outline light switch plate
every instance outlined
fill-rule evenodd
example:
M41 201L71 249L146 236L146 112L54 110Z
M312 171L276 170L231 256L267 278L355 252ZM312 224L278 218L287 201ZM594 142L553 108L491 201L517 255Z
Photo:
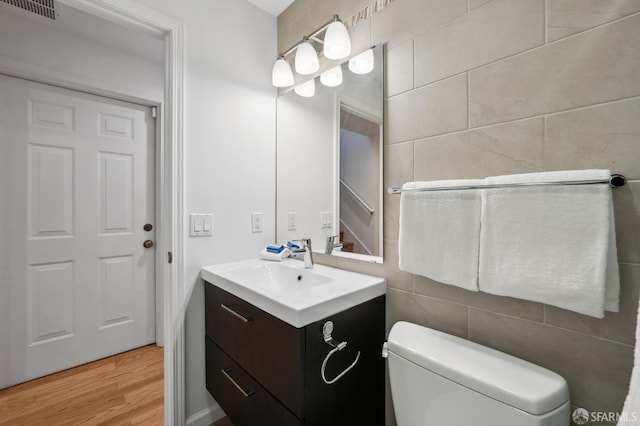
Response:
M213 226L213 214L190 214L189 231L189 235L192 237L201 237L212 236Z

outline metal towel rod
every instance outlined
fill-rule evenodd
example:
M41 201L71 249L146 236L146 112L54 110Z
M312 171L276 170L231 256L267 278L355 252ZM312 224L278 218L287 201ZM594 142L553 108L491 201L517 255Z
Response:
M530 182L503 184L489 184L462 186L440 187L416 188L410 188L406 189L389 187L386 191L390 194L396 194L404 192L444 191L451 190L489 189L496 188L514 187L535 186L558 185L579 185L608 184L613 188L624 186L626 183L626 177L621 174L612 174L609 179L591 180L563 181L541 182Z

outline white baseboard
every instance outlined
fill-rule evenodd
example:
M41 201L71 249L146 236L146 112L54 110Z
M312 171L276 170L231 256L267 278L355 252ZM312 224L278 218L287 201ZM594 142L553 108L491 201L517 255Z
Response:
M225 414L219 405L215 404L204 409L190 416L186 420L186 426L208 426L226 416Z

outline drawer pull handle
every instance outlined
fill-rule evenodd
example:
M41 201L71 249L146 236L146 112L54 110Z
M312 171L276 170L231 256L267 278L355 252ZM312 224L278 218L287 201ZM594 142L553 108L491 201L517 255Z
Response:
M230 375L231 368L224 368L220 370L224 376L239 390L244 397L248 397L254 394L256 392L252 390L248 392L243 389Z
M224 304L219 305L225 310L233 315L237 318L246 323L247 323L254 320L254 318L252 317L246 317L237 312L229 306L228 306Z

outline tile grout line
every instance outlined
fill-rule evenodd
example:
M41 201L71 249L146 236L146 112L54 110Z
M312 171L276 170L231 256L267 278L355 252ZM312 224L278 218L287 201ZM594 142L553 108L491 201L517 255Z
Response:
M470 104L470 73L468 72L466 73L467 93L467 130L471 129L470 116L471 109Z
M566 332L588 337L602 341L628 347L633 349L634 345L613 340L583 332L561 327L556 325L544 323L542 322L520 317L502 313L489 310L474 306L469 306L473 311L473 309L491 314L508 318L522 321L544 327L548 327Z
M544 0L543 7L544 20L543 24L544 26L543 31L544 29L544 40L545 46L548 42L548 0Z
M494 127L547 117L584 110L586 109L602 107L622 102L636 100L640 100L640 95L634 95L629 97L583 106L566 109L558 111L543 113L538 114L521 118L514 119L472 127L468 129L460 129L448 132L435 134L426 136L393 142L387 143L390 145L405 143L411 141L421 141L444 136L460 134L466 132L486 129Z
M586 29L580 32L549 42L546 41L546 24L545 27L545 39L538 45L519 52L514 53L504 57L502 57L487 63L481 64L469 69L461 71L455 74L432 81L419 86L416 85L414 89L418 89L441 82L448 79L458 76L466 72L472 72L513 58L522 55L529 53L538 49L541 49L567 39L579 36L586 33L602 28L606 26L615 24L623 20L632 18L640 14L640 12L635 12L635 13L607 22L591 28Z

